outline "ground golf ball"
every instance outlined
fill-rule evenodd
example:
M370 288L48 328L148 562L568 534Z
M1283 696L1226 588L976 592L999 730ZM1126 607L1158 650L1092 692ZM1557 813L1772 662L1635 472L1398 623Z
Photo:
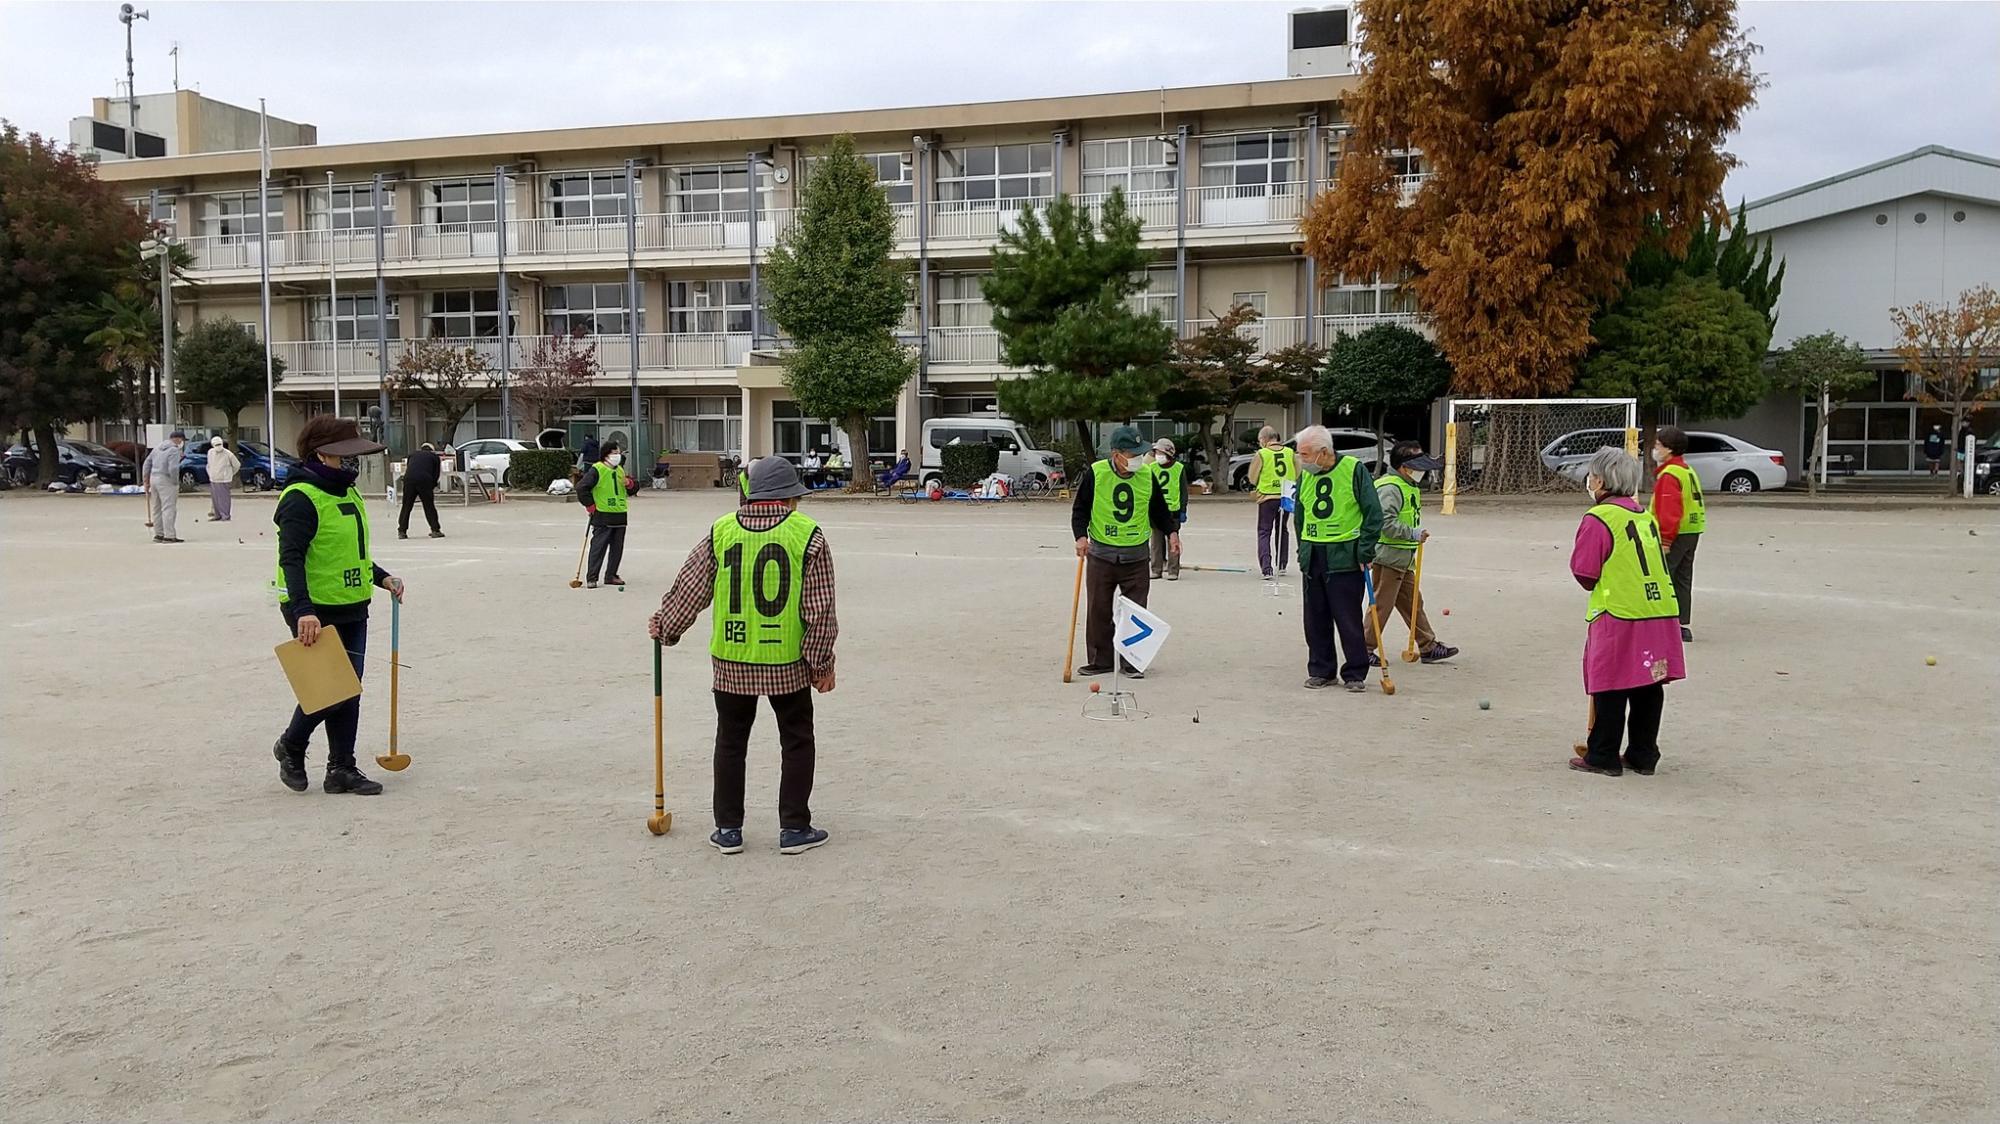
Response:
M1491 700L1487 698L1480 698L1478 701L1478 707L1482 710L1490 710L1491 706Z
M1091 693L1099 693L1101 689L1100 683L1092 682L1089 687Z
M1927 656L1925 660L1926 666L1936 666L1937 662L1937 658L1934 656Z

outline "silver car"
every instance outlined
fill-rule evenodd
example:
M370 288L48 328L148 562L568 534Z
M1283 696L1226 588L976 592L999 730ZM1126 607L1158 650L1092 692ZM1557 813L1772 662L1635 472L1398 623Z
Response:
M1748 493L1784 487L1790 480L1780 451L1763 448L1730 435L1707 431L1688 431L1689 448L1684 458L1706 492ZM1576 430L1549 443L1540 454L1545 467L1565 479L1581 484L1587 474L1587 463L1601 446L1624 448L1625 430L1614 428Z

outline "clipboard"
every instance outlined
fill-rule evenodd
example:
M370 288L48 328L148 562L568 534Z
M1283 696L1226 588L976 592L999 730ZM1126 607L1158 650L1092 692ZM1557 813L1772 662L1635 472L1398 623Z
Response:
M303 646L296 638L275 647L274 651L304 714L314 714L360 695L362 687L334 626L324 626L312 647Z

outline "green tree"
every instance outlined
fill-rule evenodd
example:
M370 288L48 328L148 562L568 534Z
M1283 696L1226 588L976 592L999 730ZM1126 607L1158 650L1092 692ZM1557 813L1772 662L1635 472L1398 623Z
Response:
M1378 435L1377 464L1387 464L1381 435L1388 410L1425 405L1448 392L1453 369L1435 344L1421 333L1401 325L1378 324L1354 336L1342 333L1334 340L1319 378L1320 396L1325 407L1343 406L1363 412L1371 429Z
M890 410L914 371L914 354L894 336L910 296L909 263L894 257L896 218L871 166L857 156L852 136L836 137L812 168L796 222L777 242L763 273L772 319L794 345L784 356L785 380L803 413L839 424L847 436L853 465L851 491L869 487L869 420Z
M200 320L175 343L175 381L188 397L222 411L227 419L227 436L232 445L237 441L240 411L265 398L265 357L263 345L248 327L225 319ZM273 385L282 380L285 364L274 357L271 364Z
M401 399L422 404L431 424L441 423L445 440L450 440L462 420L496 385L488 362L474 346L454 347L440 339L418 339L398 358L389 381L389 390Z
M1782 260L1774 261L1770 240L1758 238L1747 230L1746 211L1740 206L1725 241L1721 224L1703 215L1689 235L1686 250L1674 251L1671 232L1657 215L1647 218L1646 231L1627 265L1627 291L1663 284L1673 276L1714 277L1723 287L1737 292L1775 328L1777 306L1786 266Z
M1876 384L1876 374L1867 365L1864 351L1841 334L1829 331L1797 339L1790 347L1773 352L1770 374L1772 390L1791 393L1814 404L1817 422L1807 450L1809 492L1818 493L1818 475L1811 469L1815 458L1824 457L1823 440L1832 414L1855 394Z
M1214 322L1190 338L1177 341L1170 365L1174 376L1160 395L1157 408L1162 415L1194 426L1201 438L1206 460L1218 486L1228 486L1222 475L1226 461L1220 454L1215 429L1219 421L1225 430L1242 403L1289 404L1311 384L1312 374L1325 356L1325 350L1310 344L1298 344L1265 355L1256 340L1242 334L1242 329L1255 324L1260 314L1249 304L1237 304L1214 318Z
M102 299L131 275L147 227L141 217L66 148L0 122L0 428L31 431L40 450L54 451L57 428L113 413L117 407L117 378L102 362L103 351L88 340L105 322ZM58 458L45 454L40 463L41 482L52 481Z
M100 326L86 338L86 344L98 350L100 366L118 377L120 397L124 399L126 415L136 424L148 418L147 372L157 366L161 350L160 309L140 289L135 282L120 283L116 291L102 295L99 302Z
M1693 419L1735 418L1753 407L1766 391L1767 380L1761 367L1770 337L1769 323L1740 293L1724 288L1716 278L1675 275L1664 284L1636 289L1599 320L1599 349L1585 363L1578 390L1589 396L1636 397L1649 412L1672 408Z
M1115 190L1104 203L1097 223L1067 196L1059 196L1047 210L1046 221L1033 209L1023 211L1019 227L1003 233L983 288L1009 365L1030 368L1030 375L998 384L999 405L1010 416L1031 424L1068 419L1094 447L1092 423L1126 419L1156 407L1166 382L1174 337L1159 317L1132 309L1128 299L1144 287L1147 256L1139 248L1141 221L1129 213L1122 192Z
M2000 292L1987 283L1962 291L1955 302L1921 302L1889 310L1900 337L1894 347L1912 381L1911 397L1924 404L1945 409L1951 420L1946 487L1958 473L1958 459L1963 452L1958 437L1969 417L2000 397L2000 382L1985 374L2000 357Z

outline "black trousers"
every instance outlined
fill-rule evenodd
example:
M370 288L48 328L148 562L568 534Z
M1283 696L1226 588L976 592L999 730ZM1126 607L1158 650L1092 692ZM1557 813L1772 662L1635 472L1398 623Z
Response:
M1679 606L1679 621L1684 626L1690 625L1695 554L1699 544L1700 533L1678 535L1665 557L1666 563Z
M781 755L781 772L779 788L779 822L782 829L811 828L810 796L813 785L816 753L812 691L809 687L788 694L768 696L778 724ZM759 696L728 693L719 690L714 692L718 719L714 756L714 818L718 829L740 829L744 824L748 742L755 721Z
M1352 682L1364 681L1368 675L1367 648L1364 626L1365 604L1365 579L1361 570L1327 572L1324 553L1314 553L1308 567L1302 573L1304 592L1304 630L1308 648L1308 676ZM1339 650L1334 647L1337 634Z
M353 766L361 698L356 697L308 715L296 705L283 738L287 745L300 749L306 748L315 729L324 726L327 734L329 767L340 765ZM336 630L357 677L363 676L368 622L366 616L356 620L335 622L331 626ZM295 637L297 632L297 614L289 602L279 606L288 631ZM318 643L331 643L331 639L323 633Z
M1588 735L1586 762L1597 768L1620 769L1620 744L1630 735L1624 763L1635 769L1653 769L1661 757L1658 740L1664 701L1664 684L1653 684L1644 687L1593 693L1593 722Z
M1146 606L1150 584L1149 564L1145 557L1130 563L1108 562L1093 555L1087 558L1085 583L1087 599L1086 622L1086 662L1088 666L1109 668L1113 657L1114 639L1113 609L1116 597L1120 592L1140 606Z
M430 530L434 532L442 531L434 499L435 485L420 487L406 486L402 498L398 527L399 533L407 534L413 504L420 499Z
M601 566L603 575L607 578L616 578L621 561L627 527L623 524L615 525L593 525L588 558L588 580L594 582L598 580Z

